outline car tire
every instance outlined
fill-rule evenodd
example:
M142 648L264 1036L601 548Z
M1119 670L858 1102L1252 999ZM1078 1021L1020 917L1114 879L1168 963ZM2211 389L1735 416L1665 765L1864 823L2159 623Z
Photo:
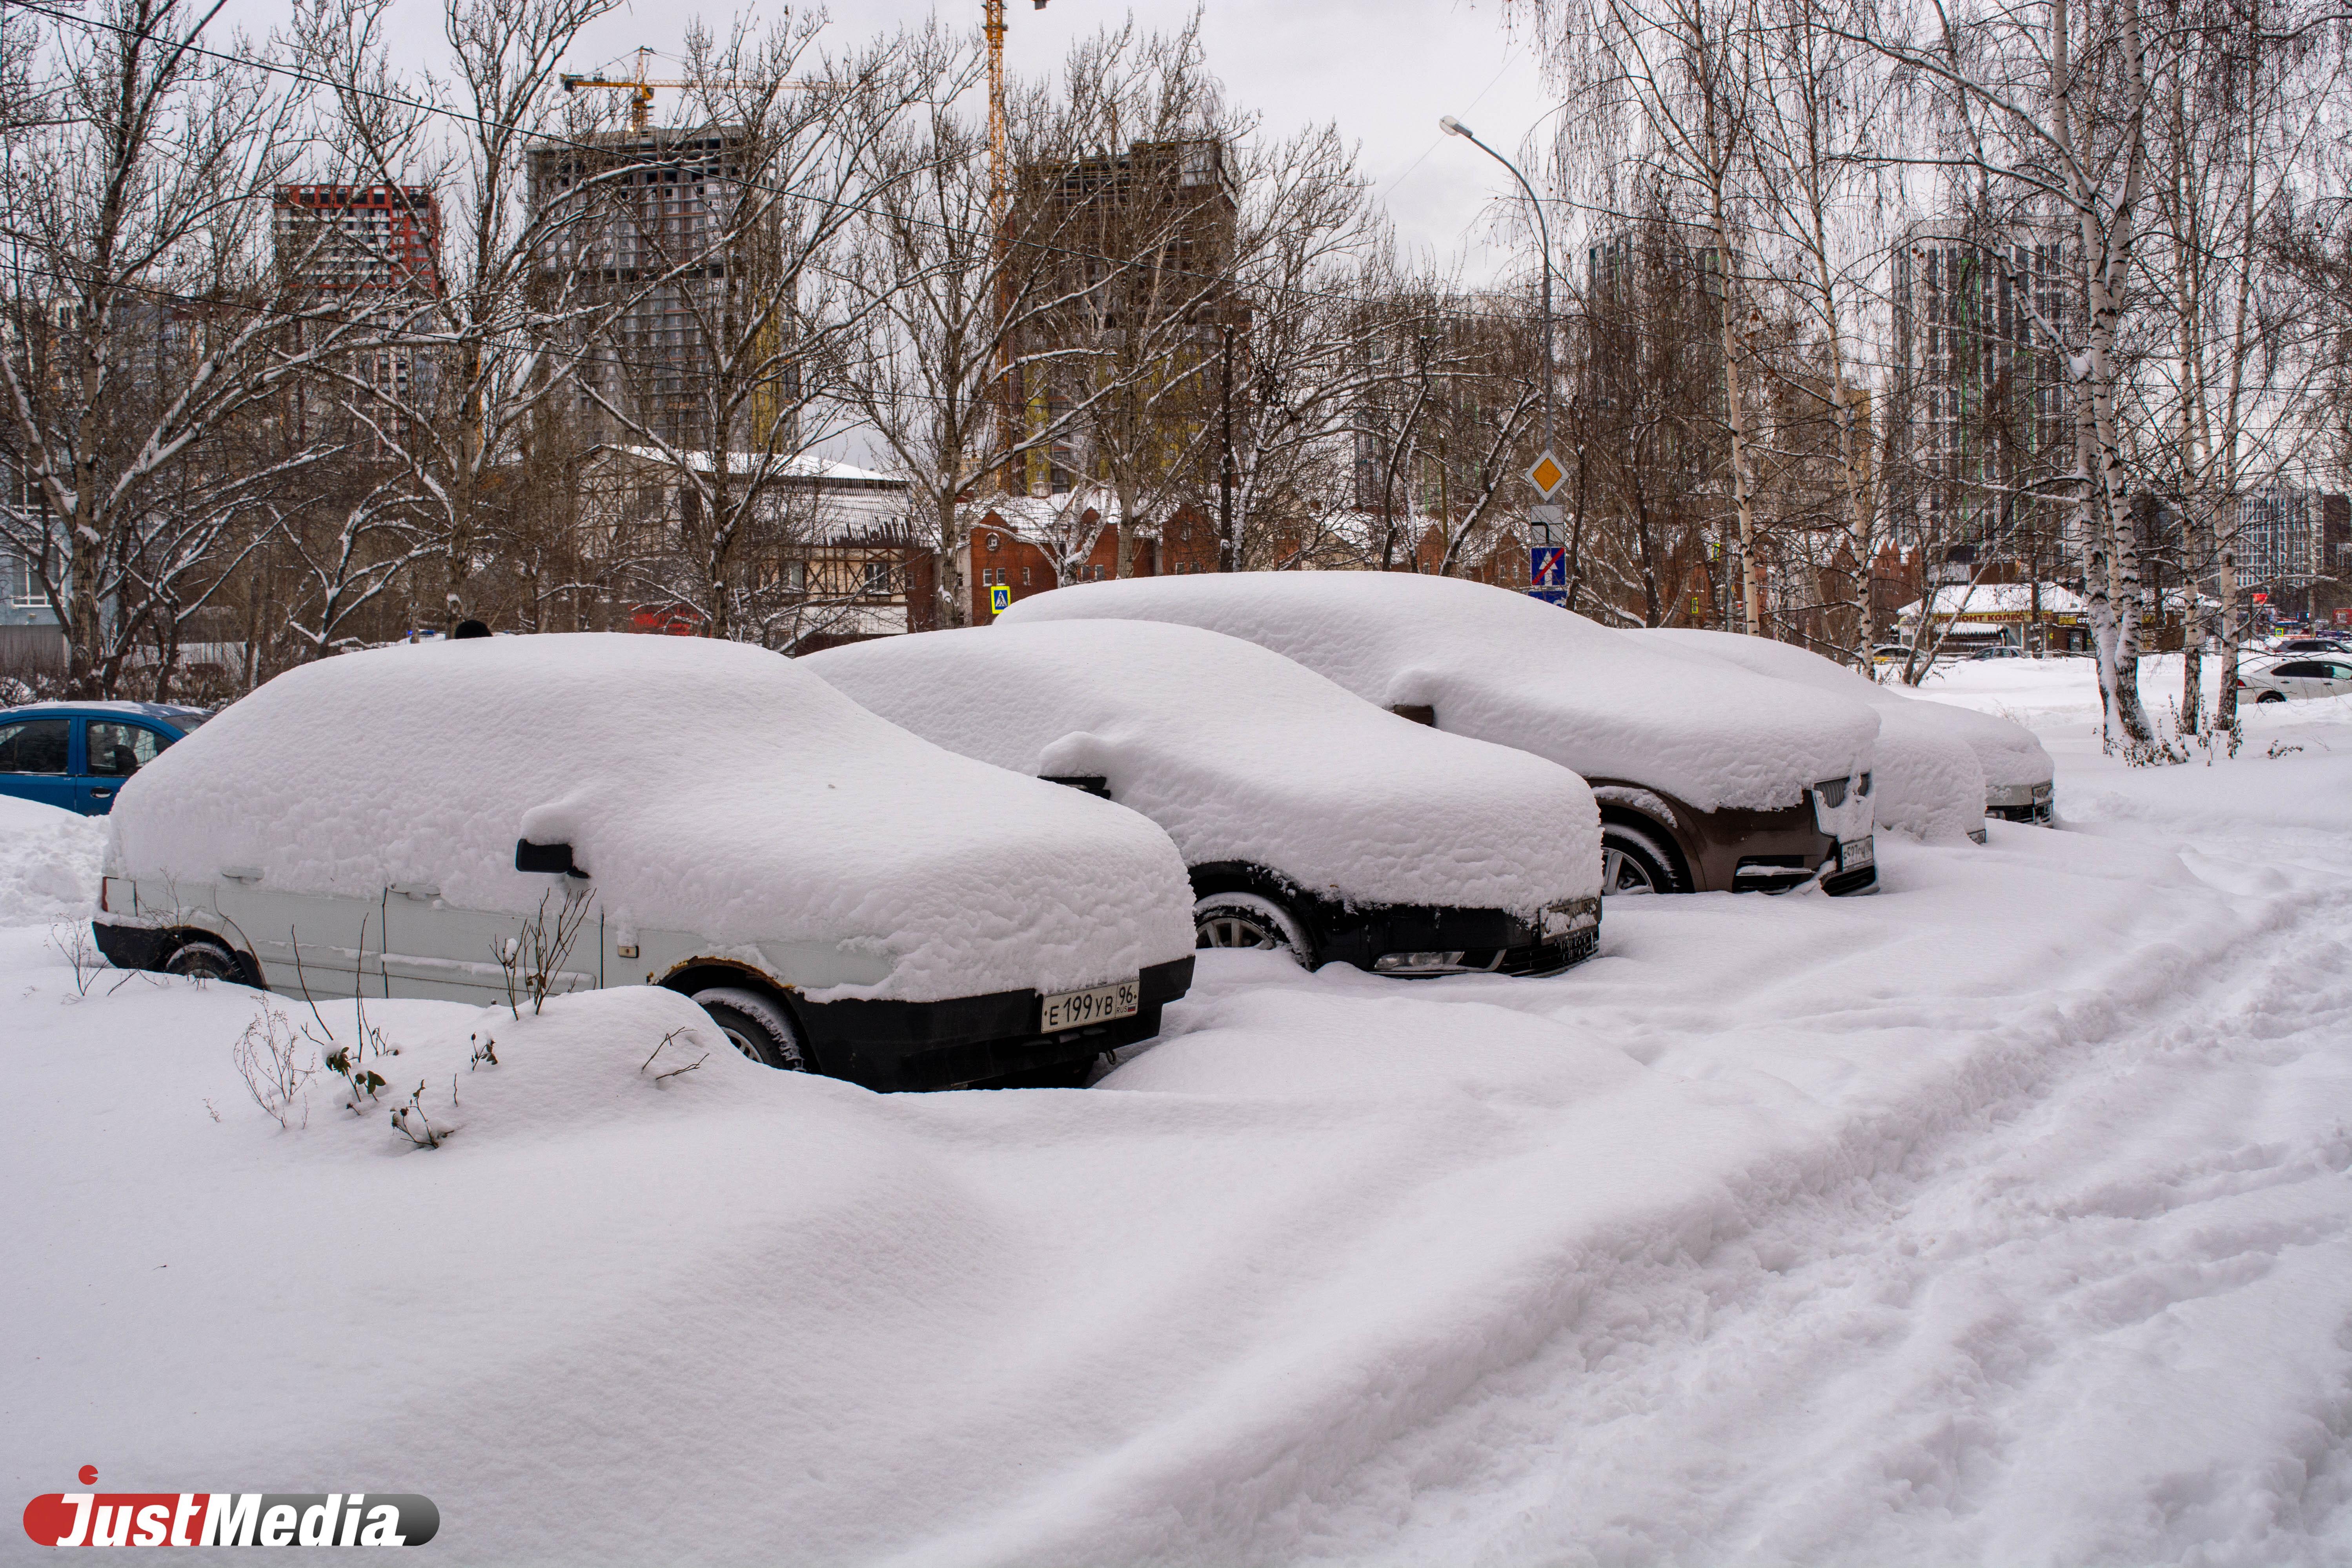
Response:
M1244 892L1211 893L1197 900L1193 910L1197 949L1219 948L1282 951L1305 968L1314 968L1312 947L1300 921L1281 904L1261 896Z
M171 952L162 966L165 973L200 980L220 980L236 984L247 982L247 971L235 953L223 944L205 939L192 939L184 942Z
M1651 833L1630 826L1614 823L1602 824L1603 863L1602 895L1674 894L1684 890L1675 872L1673 854Z
M2255 700L2257 703L2283 702L2286 700L2284 693L2273 690L2266 690L2260 693Z
M744 987L713 987L696 993L690 999L704 1010L731 1046L751 1060L780 1070L810 1071L815 1070L798 1031L782 1004L768 994Z

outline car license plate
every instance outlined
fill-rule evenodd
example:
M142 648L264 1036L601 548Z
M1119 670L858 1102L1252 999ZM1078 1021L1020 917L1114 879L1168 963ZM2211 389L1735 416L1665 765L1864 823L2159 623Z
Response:
M1139 1009L1139 981L1133 979L1096 987L1049 995L1043 998L1041 1033L1052 1033L1094 1025L1136 1015Z
M1870 837L1842 843L1840 850L1840 863L1842 870L1851 870L1874 866L1874 839Z

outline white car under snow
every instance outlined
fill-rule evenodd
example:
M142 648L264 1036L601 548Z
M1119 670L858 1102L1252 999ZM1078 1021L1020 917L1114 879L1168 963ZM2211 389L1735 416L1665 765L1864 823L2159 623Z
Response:
M111 814L98 941L117 965L219 975L286 992L505 1001L511 967L552 967L550 990L651 983L693 996L748 1056L887 1089L1076 1079L1100 1052L1155 1033L1161 1006L1188 988L1194 935L1185 869L1164 833L1129 810L959 757L886 723L782 657L740 645L659 637L579 635L456 641L346 655L290 670L232 706L131 778ZM535 953L561 923L574 935L570 951Z
M1995 715L1905 695L1902 688L1880 684L1822 656L1790 644L1733 633L1693 629L1636 630L1626 634L1649 645L1705 654L1751 671L1870 703L1880 716L1877 822L1930 840L1964 833L1981 841L1983 816L2046 826L2053 819L2055 762L2026 727ZM1975 784L1955 748L1966 749L1982 780Z
M1304 664L1367 700L1444 731L1527 750L1580 773L1591 785L1601 810L1606 891L1787 890L1817 882L1832 894L1866 891L1876 884L1870 795L1877 714L1865 703L1651 652L1583 617L1509 591L1465 580L1400 573L1277 572L1176 576L1080 584L1018 601L998 624L1113 618L1180 622L1246 638Z
M1595 800L1577 774L1529 753L1430 730L1379 710L1316 673L1252 643L1185 626L1105 620L1002 626L881 639L835 648L798 660L875 712L955 752L1109 796L1165 827L1190 868L1199 945L1285 948L1308 965L1340 961L1381 973L1550 973L1590 954L1598 934L1601 853Z

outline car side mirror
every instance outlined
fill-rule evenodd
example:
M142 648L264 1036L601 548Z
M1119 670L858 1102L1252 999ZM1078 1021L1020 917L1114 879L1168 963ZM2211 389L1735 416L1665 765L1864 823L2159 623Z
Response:
M1060 784L1107 799L1112 798L1106 775L1089 774L1041 774L1042 781Z
M532 873L562 874L586 880L589 874L574 866L572 846L568 843L537 844L525 839L518 839L514 865L519 871Z

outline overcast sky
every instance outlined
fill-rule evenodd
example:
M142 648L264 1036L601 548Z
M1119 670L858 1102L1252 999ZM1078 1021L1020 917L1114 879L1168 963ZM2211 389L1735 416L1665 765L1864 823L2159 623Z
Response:
M1460 259L1466 279L1480 282L1507 268L1508 258L1490 251L1490 204L1516 194L1508 174L1472 146L1438 132L1438 116L1453 112L1496 147L1517 155L1522 136L1551 108L1524 36L1515 39L1506 31L1509 4L1527 13L1526 0L1205 0L1202 32L1209 66L1225 83L1233 104L1259 111L1274 134L1328 121L1361 146L1360 167L1394 218L1401 241L1444 264ZM1009 0L1008 69L1017 74L1039 75L1057 68L1073 39L1132 15L1142 28L1179 29L1192 12L1192 0L1139 0L1129 6L1101 0L1051 0L1046 11ZM565 68L585 72L608 64L626 66L639 45L677 57L688 20L699 14L721 36L736 13L723 2L699 7L675 0L635 0L589 28ZM841 0L831 7L832 32L845 41L892 29L934 11L950 23L978 27L982 0L941 5L920 0ZM440 52L440 0L399 0L394 12L401 53L420 63ZM247 30L260 34L284 23L285 0L232 0L231 14Z

